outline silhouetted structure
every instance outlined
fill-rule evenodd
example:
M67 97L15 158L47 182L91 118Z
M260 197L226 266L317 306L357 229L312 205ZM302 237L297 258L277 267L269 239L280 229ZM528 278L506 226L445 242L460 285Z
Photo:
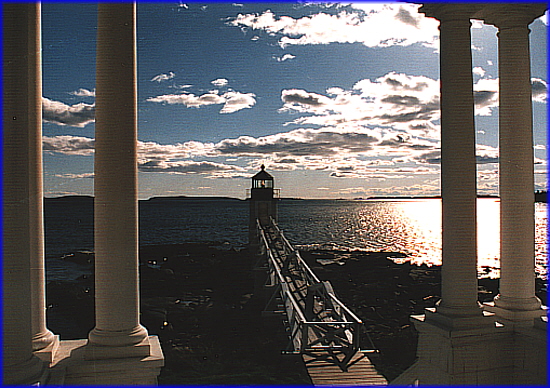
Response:
M270 217L277 221L277 202L279 198L279 189L275 189L273 176L265 171L265 166L261 165L261 171L252 177L252 186L250 190L250 200L249 237L249 241L253 246L258 239L256 221L258 219L262 225L270 225Z

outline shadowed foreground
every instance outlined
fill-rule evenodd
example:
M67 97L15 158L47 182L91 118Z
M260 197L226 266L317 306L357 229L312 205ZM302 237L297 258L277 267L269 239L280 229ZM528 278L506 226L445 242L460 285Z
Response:
M311 383L300 356L281 355L288 342L282 322L279 318L266 319L259 317L264 304L253 297L252 259L244 251L224 250L202 244L143 246L140 253L141 321L151 334L159 335L165 357L165 365L159 377L159 384L232 384L264 385L269 384L307 385ZM395 253L381 253L322 251L301 252L303 257L320 279L331 281L340 299L360 317L380 354L371 358L377 369L390 381L412 364L415 358L417 334L409 319L410 314L422 314L424 308L433 306L440 296L440 268L394 263L386 257L403 256ZM93 306L93 277L82 277L75 282L52 282L47 285L48 327L63 339L85 338L94 325ZM497 291L498 280L480 279L479 300L491 300ZM76 254L69 259L93 266L93 254ZM546 305L546 286L537 279L537 295ZM368 344L366 336L361 343Z

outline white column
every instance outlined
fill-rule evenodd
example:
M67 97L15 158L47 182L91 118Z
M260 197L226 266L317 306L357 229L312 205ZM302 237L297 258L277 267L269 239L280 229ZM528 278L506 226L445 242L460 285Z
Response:
M33 106L38 108L29 112L29 120L31 124L29 128L29 192L30 236L31 284L32 316L33 350L42 350L59 341L46 326L45 285L44 241L43 188L42 141L42 93L41 28L40 17L37 21L36 44L35 51L28 57L29 69L36 70L29 73L29 86L32 90ZM36 4L38 14L40 14L40 3ZM51 352L55 349L49 349L51 359Z
M427 16L433 16L440 20L440 68L441 90L441 180L442 204L442 297L436 312L451 317L482 316L477 300L477 269L476 174L474 112L470 24L469 16L471 12L466 5L463 10L460 5L438 6Z
M514 318L520 318L522 311L537 311L541 314L541 302L535 295L535 251L534 242L535 230L534 207L534 158L532 124L532 100L530 66L529 31L528 25L537 17L543 15L545 6L534 8L528 5L497 5L493 13L487 17L486 21L498 27L499 69L499 150L500 154L499 175L501 206L500 220L501 246L500 260L501 264L500 293L495 299L495 306L508 310L518 312ZM524 319L532 319L532 314L524 315Z
M40 98L35 82L39 77L39 63L36 59L40 49L40 6L35 3L14 4L6 3L3 7L3 191L3 370L3 384L31 384L37 382L42 374L43 366L41 361L32 354L31 253L31 198L30 164L34 158L29 155L37 150L28 141L38 130L41 107Z
M97 345L91 357L123 357L135 355L147 355L149 351L147 330L139 323L137 170L137 98L136 75L136 34L135 3L99 3L98 8L97 61L96 74L95 205L95 277L96 325L89 335L89 345ZM103 353L105 347L112 348ZM117 350L112 347L123 348Z

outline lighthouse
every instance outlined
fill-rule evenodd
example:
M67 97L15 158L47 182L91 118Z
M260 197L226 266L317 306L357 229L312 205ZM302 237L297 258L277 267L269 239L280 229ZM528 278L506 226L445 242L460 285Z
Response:
M263 227L270 224L270 217L277 221L277 202L279 198L279 189L274 189L274 177L265 171L265 166L261 165L261 171L252 177L252 186L250 190L250 203L249 240L249 244L255 244L257 240L257 219Z

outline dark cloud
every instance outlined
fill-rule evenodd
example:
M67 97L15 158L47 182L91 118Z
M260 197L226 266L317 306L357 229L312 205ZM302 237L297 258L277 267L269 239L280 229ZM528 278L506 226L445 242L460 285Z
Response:
M291 158L284 158L277 160L276 163L297 164L300 162L297 159Z
M437 100L424 105L420 108L413 111L402 113L387 113L380 116L379 118L385 121L387 124L408 122L417 120L426 121L430 121L435 119L437 114L439 114L439 101Z
M415 158L418 162L428 164L440 164L441 162L441 152L438 150L434 151L433 151L425 153Z
M484 164L499 163L499 158L485 155L476 155L476 163L479 164Z
M365 133L347 133L303 129L261 138L243 137L235 139L227 139L215 145L216 151L227 155L257 155L274 154L280 156L328 156L335 155L343 151L356 152L364 152L372 149L373 144L380 140L375 137Z
M400 89L404 90L420 92L429 87L428 83L424 82L417 82L414 86L410 86L405 84L398 80L390 76L387 76L384 80L385 83L389 85L394 89Z
M155 161L148 161L139 165L139 171L144 172L157 172L183 174L203 174L219 172L237 171L241 171L242 168L235 166L211 162L206 161L196 162L191 161L169 162L153 160Z
M324 105L323 98L323 96L313 93L309 93L303 90L284 90L281 97L284 103L292 104L294 103L311 106L315 107Z
M352 166L339 166L338 168L337 166L337 171L344 172L348 172L353 171L356 169Z
M441 164L441 154L440 150L436 150L431 152L425 153L414 159L421 163L432 164ZM497 156L483 155L476 155L476 164L486 164L499 163L499 159Z
M497 94L497 92L491 91L474 91L474 103L477 105L486 106L484 105L492 104Z
M390 77L388 77L383 81L386 83L391 86L395 88L400 87L400 88L404 86L403 85L400 81Z
M409 128L413 130L430 130L433 128L430 125L426 124L418 124L414 125L410 125Z
M380 100L385 103L390 103L396 105L411 106L415 106L419 104L420 104L420 100L416 97L415 96L401 95L390 95Z
M398 12L395 17L398 20L405 24L413 26L417 28L418 28L419 21L414 17L412 15L410 12L402 7L400 7Z
M386 139L379 143L378 146L384 146L396 148L405 148L415 150L424 150L433 149L435 145L429 144L423 144L415 143L411 142L411 138L407 136L403 135L398 135L395 137L390 139Z

